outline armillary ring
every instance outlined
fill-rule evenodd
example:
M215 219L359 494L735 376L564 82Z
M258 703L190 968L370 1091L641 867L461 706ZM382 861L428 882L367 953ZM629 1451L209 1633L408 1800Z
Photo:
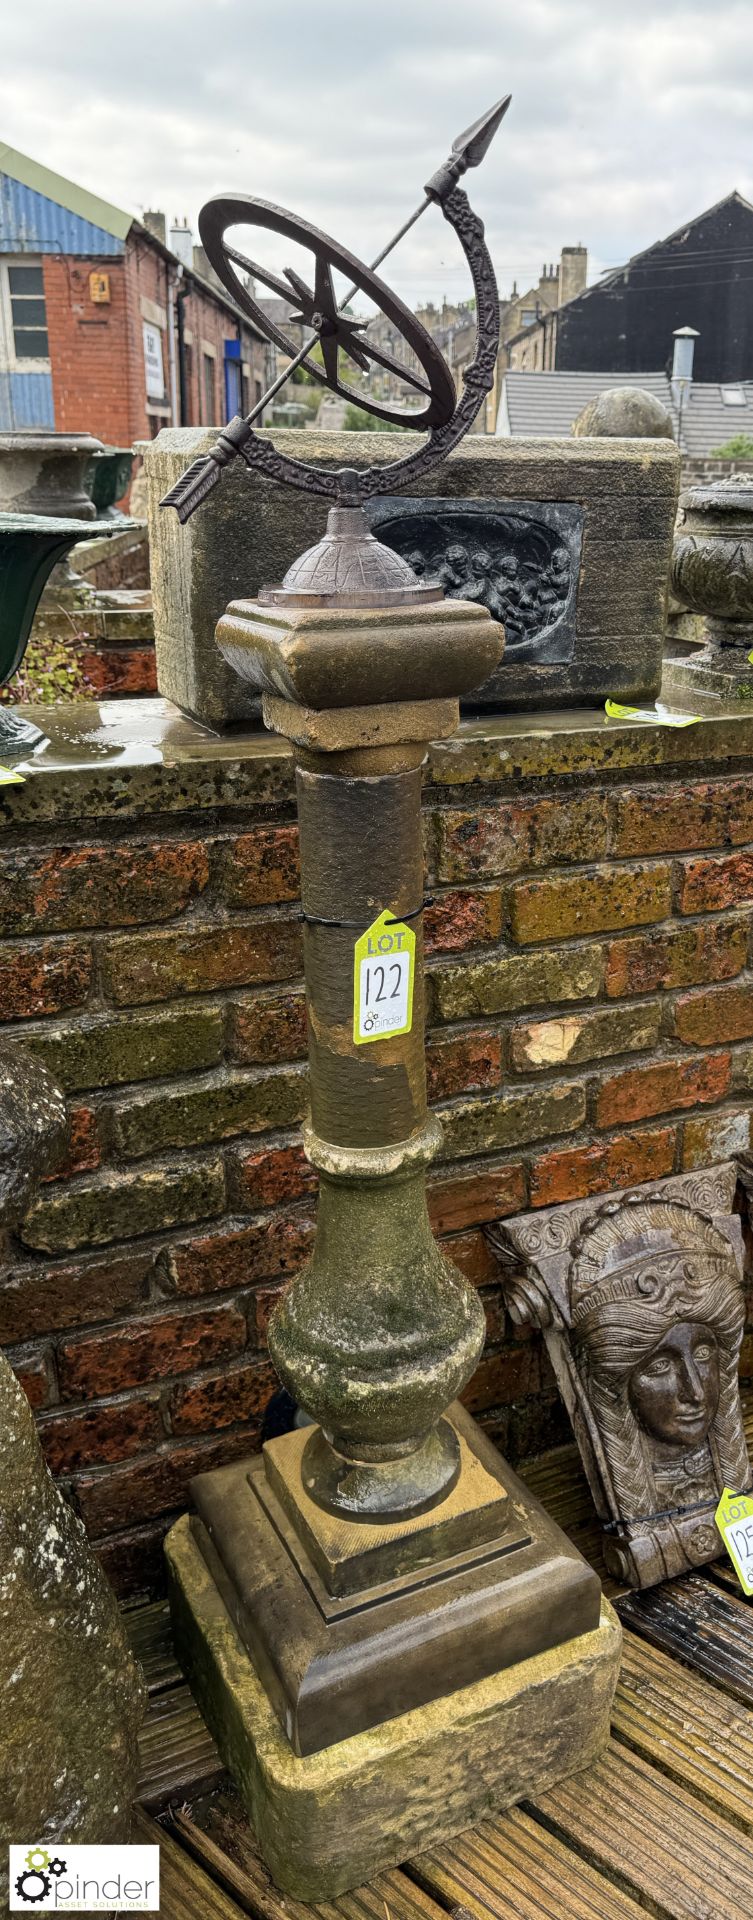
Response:
M239 307L246 313L256 328L293 360L298 347L265 312L241 278L238 267L288 302L295 301L299 310L290 318L318 334L324 370L309 360L306 370L329 390L362 406L365 394L340 379L339 356L343 353L364 373L371 362L394 373L425 398L425 407L410 414L410 428L428 428L444 425L455 410L455 387L444 357L427 331L388 285L347 250L312 225L281 208L249 196L212 198L198 216L200 239L212 267ZM265 228L309 249L315 260L313 289L290 267L281 279L227 243L225 236L228 229L240 225ZM366 324L338 307L331 269L341 272L391 321L420 364L426 376L424 380L364 336ZM368 411L390 423L408 425L405 411L380 405L369 397Z
M483 226L457 181L468 168L480 164L509 105L509 95L455 140L449 157L427 182L424 201L370 267L319 229L272 203L244 195L221 196L206 203L199 217L200 238L210 264L235 303L260 334L283 352L289 363L246 418L234 417L209 451L193 463L163 500L185 522L217 483L224 468L237 457L272 480L329 498L342 506L356 506L376 494L391 493L417 481L452 450L472 425L494 380L499 333L499 300ZM365 469L320 467L277 451L267 437L254 432L253 425L284 382L300 365L320 384L386 422L428 435L415 454ZM430 334L374 269L425 210L436 205L458 237L472 274L476 312L475 351L458 397L448 363ZM227 230L241 226L264 229L305 247L313 257L312 285L290 267L279 277L227 241ZM398 377L424 403L411 408L390 407L348 382L340 367L340 355L365 374L375 365ZM375 304L409 352L406 364L368 337L368 325L350 312L350 299L359 291ZM292 320L311 332L299 348L254 294L257 281L296 308ZM344 274L352 285L338 302L332 272Z

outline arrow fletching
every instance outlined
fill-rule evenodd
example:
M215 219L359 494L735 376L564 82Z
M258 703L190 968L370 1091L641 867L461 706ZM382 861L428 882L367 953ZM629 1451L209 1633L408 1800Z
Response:
M181 524L185 524L190 517L219 481L222 469L209 454L196 459L159 503L162 508L174 507Z
M477 166L482 162L501 123L510 105L512 96L508 94L453 141L452 153L461 161L463 170Z

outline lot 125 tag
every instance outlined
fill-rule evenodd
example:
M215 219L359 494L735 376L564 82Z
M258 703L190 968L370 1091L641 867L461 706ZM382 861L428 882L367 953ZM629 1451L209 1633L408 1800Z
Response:
M744 1592L748 1595L753 1595L753 1493L737 1494L726 1488L715 1513L716 1524L736 1571Z
M354 1043L358 1045L409 1032L412 1025L416 935L408 925L396 919L390 910L385 910L356 941L354 953Z

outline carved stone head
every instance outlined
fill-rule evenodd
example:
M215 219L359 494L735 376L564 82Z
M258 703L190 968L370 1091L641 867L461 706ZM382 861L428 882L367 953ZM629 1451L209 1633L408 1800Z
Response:
M732 1211L736 1168L724 1166L616 1195L603 1202L579 1202L505 1223L489 1233L495 1247L512 1266L504 1285L508 1307L515 1320L532 1319L542 1328L563 1396L570 1412L599 1512L605 1521L604 1554L611 1571L642 1586L715 1557L721 1549L712 1516L725 1486L740 1492L750 1485L751 1474L740 1407L737 1373L744 1323L739 1221Z
M656 1509L656 1470L708 1444L716 1484L738 1486L740 1473L748 1470L739 1446L737 1367L744 1322L743 1298L733 1249L712 1221L679 1200L630 1195L606 1206L584 1226L573 1245L567 1279L574 1354L608 1447L620 1510L629 1516Z

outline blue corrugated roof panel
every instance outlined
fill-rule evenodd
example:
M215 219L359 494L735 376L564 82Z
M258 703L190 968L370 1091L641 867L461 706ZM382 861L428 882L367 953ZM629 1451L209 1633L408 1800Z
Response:
M0 431L10 431L26 428L55 428L52 379L49 371L29 373L12 373L0 370Z
M0 172L0 253L13 255L46 253L89 256L122 256L125 247L122 240L6 174Z

